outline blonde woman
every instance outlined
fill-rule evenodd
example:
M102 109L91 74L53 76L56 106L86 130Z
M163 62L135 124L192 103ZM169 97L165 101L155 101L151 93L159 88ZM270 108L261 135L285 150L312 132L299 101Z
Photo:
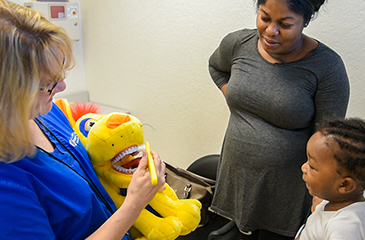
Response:
M0 0L0 168L0 232L3 239L129 239L128 230L142 210L164 184L165 165L160 159L157 153L153 152L159 180L158 186L151 185L149 173L145 171L147 167L146 153L142 158L140 166L134 175L124 205L117 210L111 199L103 188L93 170L86 152L81 143L75 144L70 141L75 135L66 118L52 102L54 94L63 91L66 87L64 80L66 72L75 65L72 50L72 42L64 30L51 23L37 12L7 1Z

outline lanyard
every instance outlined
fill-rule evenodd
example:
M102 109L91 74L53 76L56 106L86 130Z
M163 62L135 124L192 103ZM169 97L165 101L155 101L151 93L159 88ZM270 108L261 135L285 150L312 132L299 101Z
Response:
M49 132L52 136L71 156L79 165L86 177L83 176L78 172L70 166L57 157L50 153L37 146L36 147L42 151L55 160L66 166L87 182L90 187L93 191L104 204L112 215L114 211L109 204L105 198L101 193L95 184L91 179L89 175L81 163L75 155L57 138L55 134L42 123L39 119L35 118L35 122L39 125L42 125L43 128Z

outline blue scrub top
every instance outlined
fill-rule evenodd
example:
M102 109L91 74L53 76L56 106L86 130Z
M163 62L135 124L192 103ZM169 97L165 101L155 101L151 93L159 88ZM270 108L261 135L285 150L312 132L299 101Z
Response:
M104 223L111 214L106 205L90 186L91 183L96 187L110 207L115 211L116 207L96 176L85 149L63 113L57 106L53 105L52 109L49 113L38 118L56 137L52 136L47 130L41 127L56 147L52 157L38 148L36 155L32 158L26 157L16 162L7 164L0 162L0 229L1 239L84 239L92 233ZM71 151L78 160L77 162L62 145ZM123 239L128 239L126 235Z

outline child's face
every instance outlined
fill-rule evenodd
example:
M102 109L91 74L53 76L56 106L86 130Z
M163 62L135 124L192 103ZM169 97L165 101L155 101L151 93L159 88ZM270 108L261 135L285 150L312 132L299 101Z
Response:
M302 165L303 179L305 182L310 194L326 200L331 200L335 199L338 194L338 187L341 180L342 179L340 174L338 171L338 166L335 158L334 157L333 146L329 147L328 143L328 139L319 132L316 132L309 140L307 144L307 155L308 161Z

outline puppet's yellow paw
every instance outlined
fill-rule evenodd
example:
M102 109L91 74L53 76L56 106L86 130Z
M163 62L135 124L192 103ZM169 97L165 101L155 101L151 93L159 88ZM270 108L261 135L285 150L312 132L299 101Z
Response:
M181 211L178 211L176 217L178 217L182 224L181 231L180 235L186 235L195 230L199 224L199 223L201 219L200 210L202 207L201 203L198 200L194 199L185 199L183 200L179 200L178 205L179 205L177 209L181 209Z
M180 234L182 225L178 218L177 217L169 216L170 217L162 218L161 220L152 230L148 235L148 240L172 240L177 238Z
M193 203L195 205L199 208L199 211L202 207L202 205L200 201L195 199L182 199L184 200L179 200L181 201Z

